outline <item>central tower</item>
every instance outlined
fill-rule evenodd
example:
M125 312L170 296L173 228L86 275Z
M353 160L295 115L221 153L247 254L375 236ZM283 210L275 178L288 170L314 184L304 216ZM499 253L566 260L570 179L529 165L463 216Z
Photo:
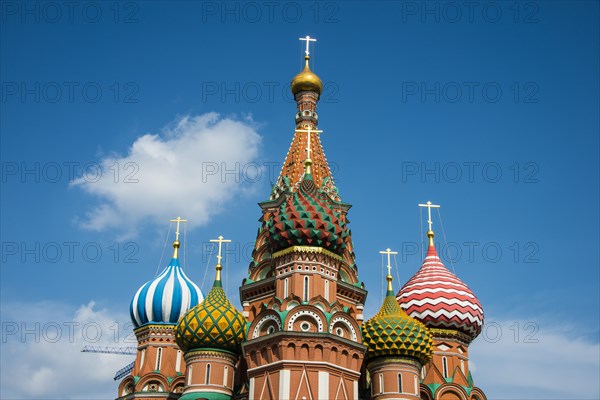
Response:
M359 280L347 215L350 205L342 201L336 187L320 141L316 108L323 86L321 80L310 68L309 44L316 40L306 36L305 68L292 79L291 87L297 106L295 133L280 174L268 200L259 204L262 210L261 222L254 248L248 276L239 290L245 317L249 320L248 339L242 346L247 365L249 382L248 399L353 399L358 397L358 385L363 358L366 348L362 343L361 326L363 319L362 312L367 293Z

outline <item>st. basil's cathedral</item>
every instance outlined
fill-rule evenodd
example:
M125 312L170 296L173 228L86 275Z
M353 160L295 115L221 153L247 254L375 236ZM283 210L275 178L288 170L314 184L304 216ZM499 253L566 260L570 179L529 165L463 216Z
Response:
M206 296L184 272L179 261L179 227L173 245L173 256L168 266L156 277L139 288L131 302L130 313L138 343L136 358L131 371L118 386L118 399L168 400L284 400L359 399L486 400L486 395L475 384L469 368L469 345L481 332L483 321L482 306L471 290L443 264L436 250L431 222L431 203L422 206L429 207L428 251L420 270L395 294L389 258L393 252L389 249L384 252L388 257L387 292L379 312L365 322L363 312L368 292L359 278L347 215L351 205L341 200L319 138L317 106L323 87L322 81L310 68L309 42L315 40L306 37L305 68L291 81L291 90L297 104L296 129L280 175L267 200L259 203L262 213L248 274L239 288L242 309L238 310L228 299L221 283L222 258L221 245L227 241L220 236L214 284Z

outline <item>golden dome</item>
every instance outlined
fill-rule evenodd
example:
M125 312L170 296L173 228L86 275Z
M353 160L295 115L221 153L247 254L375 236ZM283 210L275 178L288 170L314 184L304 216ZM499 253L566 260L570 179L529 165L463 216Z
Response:
M310 56L305 56L306 63L303 71L296 75L293 79L291 83L291 91L295 96L298 92L305 91L311 91L315 92L319 95L322 93L323 85L321 79L314 73L310 70L309 63Z

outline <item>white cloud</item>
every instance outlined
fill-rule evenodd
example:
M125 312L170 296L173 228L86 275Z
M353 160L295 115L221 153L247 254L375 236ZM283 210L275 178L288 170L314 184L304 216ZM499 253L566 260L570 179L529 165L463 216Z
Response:
M0 399L87 399L116 398L118 383L112 380L116 371L133 361L134 356L86 353L82 353L81 349L86 345L119 347L128 346L136 346L135 338L127 335L133 330L127 315L111 313L104 309L98 309L93 301L76 309L63 304L48 302L32 303L2 304L2 336L0 364Z
M125 236L135 236L142 224L148 222L162 224L178 215L186 217L191 228L207 223L213 215L221 211L226 203L250 188L251 179L245 179L244 171L257 157L260 138L251 119L241 120L220 117L216 112L197 116L187 116L177 119L159 134L147 134L137 138L125 156L112 155L104 158L99 162L101 173L92 168L70 184L100 198L101 203L80 220L81 227L98 231L110 228L115 228L124 231Z
M470 347L470 364L475 383L484 390L489 399L600 399L600 389L598 377L600 376L600 344L582 337L582 327L578 326L567 327L556 325L555 320L549 323L542 319L504 321L488 318L483 333Z

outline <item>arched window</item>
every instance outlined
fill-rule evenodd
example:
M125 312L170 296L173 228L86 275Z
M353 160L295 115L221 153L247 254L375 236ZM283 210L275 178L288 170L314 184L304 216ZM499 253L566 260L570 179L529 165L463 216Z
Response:
M205 382L207 385L210 384L210 380L211 366L212 365L208 364L206 366L206 380Z
M228 367L226 366L224 367L223 382L223 386L228 387Z
M418 380L416 375L415 374L414 379L415 395L419 395L419 385Z
M304 302L308 302L309 294L309 278L310 277L306 276L304 278L304 291L303 300Z
M465 372L465 365L464 360L460 360L461 371L462 371L464 375Z
M287 298L288 294L288 278L285 278L284 281L284 292L283 297L284 299Z
M181 372L181 367L182 351L180 350L177 351L176 364L176 368L175 366L176 372Z
M143 349L141 353L140 363L139 368L142 369L144 365L146 349Z
M329 281L327 280L325 280L325 299L329 301Z
M351 283L352 283L351 280L345 271L341 270L339 272L339 279L344 282Z
M398 376L398 393L403 393L402 378L402 374L399 373Z
M158 348L157 350L156 361L155 370L160 370L161 364L162 348Z
M160 392L164 391L164 389L160 382L156 381L151 381L141 390L144 392Z
M173 393L182 394L184 390L184 386L183 384L179 384L173 388Z
M123 388L122 395L123 396L133 393L135 389L134 384L130 382Z
M421 370L421 379L424 379L426 375L426 368L424 365Z
M448 371L447 358L445 356L443 357L442 358L443 374L444 378L448 378Z
M380 373L379 376L379 392L381 395L384 391L384 385L383 374Z
M192 366L189 366L188 369L187 385L189 385L187 386L191 385L192 379Z

